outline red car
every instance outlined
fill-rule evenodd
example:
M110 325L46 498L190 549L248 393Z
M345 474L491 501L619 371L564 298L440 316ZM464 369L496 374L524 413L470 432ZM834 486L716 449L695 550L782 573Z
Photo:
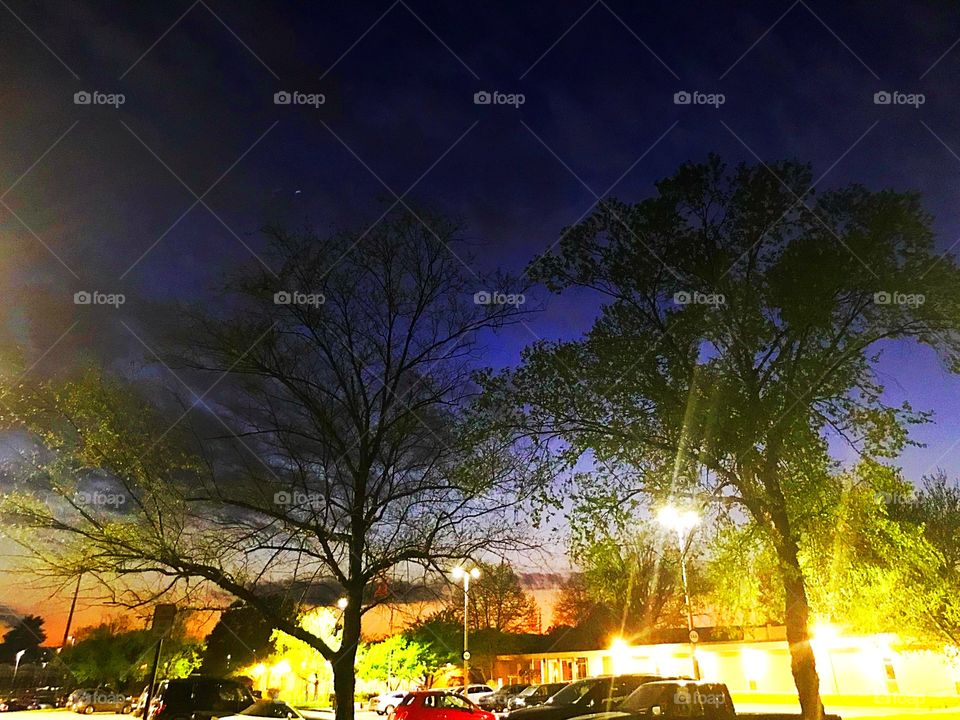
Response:
M395 709L391 720L496 720L495 715L482 709L464 697L449 692L433 690L413 692L408 694Z

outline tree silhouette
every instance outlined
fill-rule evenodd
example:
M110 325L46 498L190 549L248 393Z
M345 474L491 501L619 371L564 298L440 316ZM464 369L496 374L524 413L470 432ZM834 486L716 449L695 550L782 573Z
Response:
M34 615L28 615L24 617L5 634L3 641L0 645L0 662L15 663L17 653L25 651L21 659L21 663L35 662L40 656L40 647L46 639L46 634L43 628L44 622L42 617Z

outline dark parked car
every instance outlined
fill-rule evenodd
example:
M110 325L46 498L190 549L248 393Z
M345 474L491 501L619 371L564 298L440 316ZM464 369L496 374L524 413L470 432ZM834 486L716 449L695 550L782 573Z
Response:
M500 712L504 711L508 708L510 700L518 695L530 686L529 684L513 684L503 686L492 694L480 698L478 703L482 709L494 712Z
M62 688L46 686L33 690L26 699L28 703L28 709L41 709L58 708L64 705L66 701L65 695Z
M544 684L531 685L517 694L510 700L508 709L516 709L541 705L550 697L565 687L569 683L548 683Z
M801 720L800 713L756 713L738 714L725 684L717 682L696 681L685 679L671 679L652 682L642 685L621 704L618 711L590 715L588 720L650 720L662 718L695 718L699 720L787 720ZM827 714L824 720L841 720L839 716Z
M9 698L7 699L0 700L0 712L8 712L19 711L28 709L28 705L25 701L15 698Z
M253 704L254 700L249 688L242 683L234 680L198 675L193 675L186 678L166 680L159 685L155 699L151 701L150 720L202 720L236 714Z
M617 710L620 704L641 685L653 681L665 679L659 676L645 675L636 675L604 676L574 681L550 697L543 705L515 710L509 714L510 720L569 720L580 716L608 711Z

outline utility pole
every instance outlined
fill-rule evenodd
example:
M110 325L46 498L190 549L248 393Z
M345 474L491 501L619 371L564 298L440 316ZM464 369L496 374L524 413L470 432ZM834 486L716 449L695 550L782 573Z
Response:
M81 572L78 576L77 581L64 632L61 648L66 647L70 637L70 631L80 588L83 573Z

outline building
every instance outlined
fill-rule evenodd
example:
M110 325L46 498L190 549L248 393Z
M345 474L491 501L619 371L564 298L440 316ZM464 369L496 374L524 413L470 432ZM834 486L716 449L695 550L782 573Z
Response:
M955 655L906 645L893 634L861 636L840 634L828 626L818 629L813 642L825 703L829 705L859 704L917 706L922 707L960 705L960 666ZM688 676L692 674L691 648L689 644L630 645L616 640L609 649L497 656L492 680L503 684L522 682L558 682L605 674L644 673ZM738 703L795 703L796 693L790 667L790 654L783 627L770 627L748 631L744 640L700 643L696 651L702 678L719 680L727 684Z

